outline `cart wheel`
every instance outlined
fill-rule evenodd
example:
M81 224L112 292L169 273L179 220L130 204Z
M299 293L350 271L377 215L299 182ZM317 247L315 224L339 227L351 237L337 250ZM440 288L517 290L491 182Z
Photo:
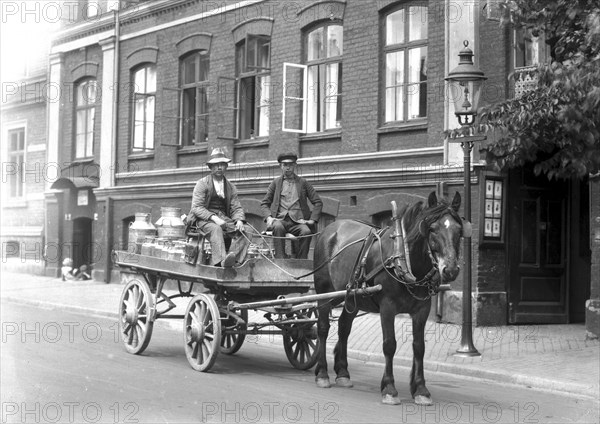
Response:
M315 322L302 323L287 325L284 330L283 341L286 354L289 361L294 368L301 370L307 370L313 367L317 363L318 341L316 330L316 320L318 316L316 308L311 309L304 309L296 312L295 319L311 319ZM290 318L294 317L291 313Z
M228 330L243 331L247 330L248 312L246 309L240 311L239 316L243 321L243 324L237 324L237 321L233 317L226 315L222 322L222 327L223 325L220 351L225 354L230 355L235 354L241 347L245 339L246 335L245 333L228 333Z
M208 371L214 364L218 355L221 342L221 326L219 310L215 301L207 295L202 293L195 296L188 305L184 317L184 345L186 354L188 361L193 368L198 371Z
M153 319L152 312L154 308L154 300L147 283L144 281L133 279L125 286L119 304L119 325L121 337L128 352L134 354L139 354L143 352L148 345L151 338L153 327Z

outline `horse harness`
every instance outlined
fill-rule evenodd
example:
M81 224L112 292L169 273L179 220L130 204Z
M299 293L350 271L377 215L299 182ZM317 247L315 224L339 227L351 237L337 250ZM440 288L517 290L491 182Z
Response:
M427 242L427 249L433 265L431 270L418 282L412 273L410 262L408 244L406 240L406 232L402 220L394 215L395 230L389 237L394 239L394 249L391 256L384 259L381 240L382 236L389 228L378 229L372 228L369 233L363 240L361 249L354 267L353 277L348 283L346 287L348 291L360 287L365 288L368 282L381 272L385 270L394 280L404 285L413 298L420 301L427 300L439 292L440 276L437 263L431 251L429 244ZM379 242L379 248L382 262L369 272L366 272L366 265L369 252L376 242ZM423 297L416 295L413 290L417 287L427 287L427 295Z

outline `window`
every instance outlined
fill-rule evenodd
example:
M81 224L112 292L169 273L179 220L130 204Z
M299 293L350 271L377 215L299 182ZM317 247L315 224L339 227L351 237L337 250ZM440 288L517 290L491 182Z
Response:
M237 137L242 140L258 137L267 137L269 133L269 110L271 102L271 45L269 36L255 35L248 34L244 40L236 45L236 76L238 80L238 87L237 100L238 104Z
M208 132L209 110L208 106L209 72L209 57L208 52L203 50L192 53L186 56L181 60L180 72L180 77L182 93L181 98L181 112L182 119L180 140L182 146L193 146L208 142Z
M407 5L388 14L385 18L385 41L384 45L385 65L385 97L384 122L404 122L427 117L427 71L428 49L427 45L428 27L428 8L424 6L413 6Z
M75 142L75 155L76 159L92 157L93 153L94 130L95 114L95 105L97 97L97 82L93 79L88 79L83 81L76 86L76 99L75 103L76 107Z
M24 196L24 177L25 134L25 128L17 128L8 131L8 149L7 156L8 160L7 169L10 166L14 172L7 172L8 192L10 198L20 198Z
M153 65L149 65L136 70L133 74L133 78L134 96L133 101L134 105L133 112L133 151L139 151L152 150L154 146L155 101L156 91L156 67Z
M341 127L342 97L342 71L343 39L343 27L338 24L329 24L315 29L306 34L306 45L305 50L306 54L308 94L307 103L307 132L320 132Z
M515 36L514 51L515 59L514 64L515 68L532 66L547 62L550 60L550 51L549 46L545 43L545 39L542 34L534 37L532 30L523 28L515 31Z

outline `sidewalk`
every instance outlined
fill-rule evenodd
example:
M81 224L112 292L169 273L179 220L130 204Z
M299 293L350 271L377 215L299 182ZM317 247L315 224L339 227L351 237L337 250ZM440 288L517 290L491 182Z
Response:
M473 327L473 343L482 356L465 358L452 355L460 345L461 325L435 323L429 321L426 328L425 370L429 372L442 372L464 377L529 387L538 390L547 390L578 396L600 399L600 344L598 340L587 340L584 324L485 327ZM2 272L0 282L0 297L5 301L54 308L96 316L115 318L123 286L119 284L105 284L92 281L63 281L53 278ZM379 315L367 314L356 319L349 340L349 357L370 362L384 363ZM395 366L412 367L412 349L411 320L405 315L399 315L396 319L396 335L398 346L394 361ZM327 350L332 353L337 336L337 326L334 320L331 327ZM249 321L257 321L263 313L250 314ZM264 343L270 343L265 336ZM181 325L178 320L174 325Z

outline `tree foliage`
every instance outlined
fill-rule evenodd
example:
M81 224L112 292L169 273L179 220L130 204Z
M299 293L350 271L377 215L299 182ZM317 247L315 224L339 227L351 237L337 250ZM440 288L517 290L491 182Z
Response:
M495 140L484 146L488 162L495 164L500 169L533 164L535 174L545 174L550 178L561 178L581 177L599 172L600 166L600 2L596 0L502 0L502 24L517 25L543 34L552 51L552 59L550 63L539 65L537 85L521 97L508 100L482 109L479 129L495 134Z

